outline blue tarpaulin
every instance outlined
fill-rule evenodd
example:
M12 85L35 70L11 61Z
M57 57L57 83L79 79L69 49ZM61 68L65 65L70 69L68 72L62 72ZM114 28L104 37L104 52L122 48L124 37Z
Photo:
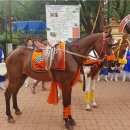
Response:
M41 34L45 32L46 30L46 23L43 21L17 21L13 23L13 32L17 32L19 30L24 30L26 34Z

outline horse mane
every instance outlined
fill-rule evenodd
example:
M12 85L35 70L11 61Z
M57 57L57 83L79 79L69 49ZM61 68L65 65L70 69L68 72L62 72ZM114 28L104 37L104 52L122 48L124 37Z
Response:
M66 42L67 45L70 45L74 43L77 43L81 40L85 38L91 37L93 35L100 34L102 33L98 33L94 34L84 35L77 39L75 39L72 41L71 42L67 41Z

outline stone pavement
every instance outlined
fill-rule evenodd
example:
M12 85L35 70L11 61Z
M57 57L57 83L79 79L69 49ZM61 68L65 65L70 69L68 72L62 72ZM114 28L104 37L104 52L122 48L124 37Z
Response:
M73 88L72 95L72 113L73 117L77 123L77 126L73 129L76 130L130 130L130 81L128 81L124 82L120 81L117 82L113 81L106 82L102 80L98 82L96 82L96 97L99 108L95 110L94 108L92 112L85 111L85 105L84 100L83 93L81 89L81 83L77 83L77 85ZM21 88L18 94L18 105L22 112L22 115L18 116L15 115L12 106L12 99L11 102L11 108L12 114L14 117L16 121L14 124L10 124L7 122L7 118L5 114L5 105L4 92L1 88L0 91L0 130L65 130L62 118L62 99L57 106L49 105L46 100L47 100L48 95L49 91L41 91L41 84L37 86L36 90L36 94L32 94L30 90L30 87L27 88L23 87ZM46 83L46 87L49 88L50 83ZM6 85L7 83L9 81L6 81Z

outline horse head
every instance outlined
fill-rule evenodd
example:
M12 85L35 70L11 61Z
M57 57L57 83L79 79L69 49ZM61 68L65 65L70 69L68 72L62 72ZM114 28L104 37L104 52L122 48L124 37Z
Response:
M113 46L112 43L112 37L110 33L102 33L102 37L98 40L95 42L95 45L94 50L98 53L99 59L103 60L107 60L108 56L110 57L111 55L113 61L114 59L113 60L112 46Z
M128 38L123 36L123 40L122 38L121 42L120 44L120 40L115 40L114 43L116 46L113 46L113 52L115 56L115 63L124 64L127 62L125 58L124 59L126 51L130 43L128 39L126 39Z

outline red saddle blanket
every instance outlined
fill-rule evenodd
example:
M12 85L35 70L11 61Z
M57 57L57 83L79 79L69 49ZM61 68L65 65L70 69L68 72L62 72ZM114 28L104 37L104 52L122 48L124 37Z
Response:
M47 71L47 68L45 64L44 58L44 54L41 50L40 52L38 51L34 51L32 55L31 64L31 68L35 71L39 72L43 71ZM62 52L62 56L58 65L54 68L52 69L65 70L65 50L64 52L65 48L65 44L64 43L60 43L59 45L59 49L60 48ZM58 55L54 55L57 56L53 59L57 60L58 59ZM53 64L52 65L53 67Z

